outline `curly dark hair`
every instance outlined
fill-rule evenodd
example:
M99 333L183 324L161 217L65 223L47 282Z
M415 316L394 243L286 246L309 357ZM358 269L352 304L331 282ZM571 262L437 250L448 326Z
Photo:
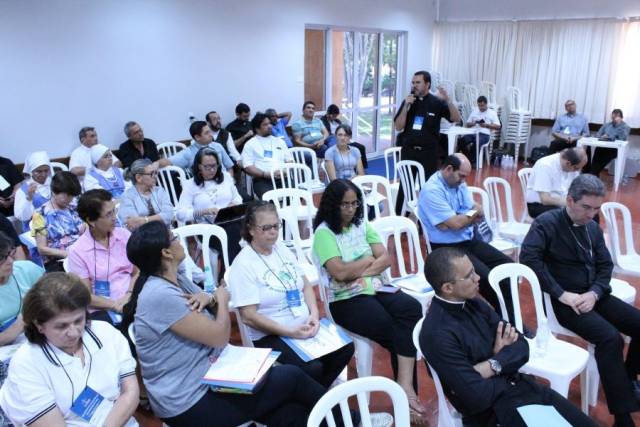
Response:
M342 231L342 221L340 205L346 192L350 190L354 191L360 204L357 208L353 217L351 223L358 226L362 223L364 215L364 206L362 193L358 187L349 180L341 179L336 179L327 186L323 193L317 213L314 219L313 226L314 232L321 223L325 222L331 231L339 235Z

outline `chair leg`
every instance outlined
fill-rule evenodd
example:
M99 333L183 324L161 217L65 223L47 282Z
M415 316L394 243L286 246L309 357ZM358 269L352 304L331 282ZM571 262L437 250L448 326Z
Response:
M571 378L555 378L550 380L550 388L552 389L567 399Z
M587 363L587 385L588 387L587 391L588 401L591 406L596 406L598 398L598 393L600 378L598 369L594 354L595 348L591 343L588 347L589 355L589 359Z
M581 410L587 415L589 415L589 407L588 384L588 371L586 367L581 373L580 376L581 403Z

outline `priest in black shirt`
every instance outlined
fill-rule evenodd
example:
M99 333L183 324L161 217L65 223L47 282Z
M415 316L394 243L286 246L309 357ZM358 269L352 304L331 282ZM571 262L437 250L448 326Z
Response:
M605 187L601 180L593 175L586 174L575 177L568 191L566 208L547 212L536 218L523 242L519 261L535 270L543 290L550 294L554 311L561 325L595 345L595 356L609 410L616 418L615 426L634 426L630 413L640 409L639 399L640 395L637 378L640 371L640 311L612 295L610 284L613 268L613 264L600 227L592 219L604 201ZM623 357L624 343L620 333L632 337L625 364Z
M461 120L457 107L449 100L449 96L443 88L438 88L438 96L434 96L429 92L431 85L431 75L426 71L418 71L413 76L411 84L411 92L402 102L394 118L394 124L396 131L402 132L398 135L397 145L402 147L401 160L413 160L419 162L424 167L426 180L438 170L438 144L440 132L440 124L442 117L451 122L457 122ZM396 211L399 215L404 199L404 195L401 187L396 202Z
M426 315L420 335L420 347L428 363L438 374L445 394L453 406L462 414L464 427L494 426L498 425L512 427L527 426L516 409L521 406L533 404L551 405L573 426L596 426L591 420L576 407L556 392L536 382L531 376L519 374L518 370L529 360L529 346L523 335L508 323L503 322L492 308L483 300L478 298L479 278L465 253L456 248L445 247L434 250L427 258L425 269L426 278L435 290L436 294Z
M154 162L159 159L159 155L156 144L153 140L144 137L144 132L140 125L133 121L125 123L124 132L128 139L127 141L123 142L120 146L117 154L124 168L129 168L134 161L145 158Z

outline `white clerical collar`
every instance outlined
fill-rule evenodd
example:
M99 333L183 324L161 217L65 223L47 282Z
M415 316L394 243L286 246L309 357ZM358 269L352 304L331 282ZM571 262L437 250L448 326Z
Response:
M435 298L437 298L444 302L448 303L449 304L455 304L464 305L466 301L460 301L462 302L456 301L451 301L441 297L437 294L435 294Z

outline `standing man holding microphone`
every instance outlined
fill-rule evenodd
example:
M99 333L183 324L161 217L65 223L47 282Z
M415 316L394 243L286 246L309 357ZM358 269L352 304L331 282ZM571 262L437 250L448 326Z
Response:
M461 120L457 107L451 102L447 93L443 88L439 86L437 96L430 94L431 76L427 71L418 71L413 76L411 83L411 92L402 102L394 118L395 129L399 132L397 144L402 147L401 160L413 160L419 162L424 167L426 180L438 169L438 145L441 117L451 122L457 122ZM399 215L405 198L401 186L396 202L396 211Z

